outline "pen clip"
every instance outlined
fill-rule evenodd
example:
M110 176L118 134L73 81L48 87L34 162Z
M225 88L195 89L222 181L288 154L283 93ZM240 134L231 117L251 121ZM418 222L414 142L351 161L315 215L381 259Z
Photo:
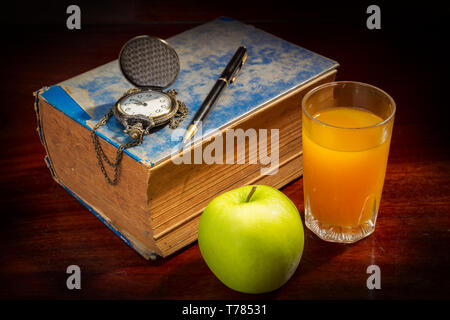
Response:
M248 55L246 51L245 54L239 66L236 70L234 75L233 76L230 80L229 82L230 84L234 82L239 74L243 66L246 62Z

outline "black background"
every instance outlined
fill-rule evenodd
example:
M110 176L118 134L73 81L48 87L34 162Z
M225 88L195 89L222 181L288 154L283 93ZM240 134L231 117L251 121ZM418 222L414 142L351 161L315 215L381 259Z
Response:
M275 35L340 62L337 80L350 80L370 83L383 89L393 96L398 106L396 118L402 118L402 124L429 123L427 141L436 145L428 150L441 150L437 157L444 161L449 161L448 96L449 55L447 47L449 41L450 7L449 2L369 1L192 1L130 1L71 1L11 2L1 4L0 94L0 151L0 177L7 176L8 171L15 166L14 159L18 154L44 152L35 131L36 120L33 108L33 92L46 85L54 84L116 59L121 46L130 36L147 33L162 38L166 38L221 16L227 16L258 27ZM2 179L0 186L0 199L3 203L0 221L1 243L12 243L20 236L8 233L8 226L30 216L25 207L16 206L21 196L30 193L30 185L35 193L39 188L39 176L20 177L20 180ZM375 3L381 7L381 30L368 30L366 26L366 7ZM81 30L68 30L66 26L66 9L72 3L81 7ZM448 298L448 284L444 280L435 297ZM448 254L440 252L442 258L442 276L448 271ZM8 287L3 286L0 291L2 298L22 298L21 294L8 296ZM14 281L1 274L0 285L14 286ZM4 265L8 263L0 250L0 263ZM49 201L57 201L61 198L50 196ZM111 42L111 34L118 36ZM401 147L397 146L397 153L401 154Z
M422 105L424 110L437 109L441 112L447 112L446 83L449 60L446 45L449 36L450 4L445 2L411 2L407 1L375 2L381 9L381 30L370 30L366 29L367 8L371 1L246 1L119 1L58 1L26 2L18 1L2 4L1 17L1 104L10 108L0 107L1 118L9 118L19 116L13 111L20 107L14 103L17 94L29 95L42 86L56 83L98 66L99 59L106 62L116 59L121 45L128 39L119 37L114 43L102 39L101 34L127 30L136 34L150 32L155 36L165 38L221 16L227 16L267 30L280 37L338 61L341 66L337 79L367 82L386 90L399 102L409 105ZM66 26L67 8L71 4L77 4L81 9L81 30L68 30ZM389 88L393 83L410 87L411 96L405 97L400 102ZM26 75L39 71L41 81L31 83ZM11 140L7 121L3 125L2 136ZM359 69L359 79L346 78L346 69L350 74ZM398 109L398 114L408 118L406 108ZM423 112L425 118L430 116L431 112ZM386 75L395 70L395 77ZM75 68L81 61L83 66ZM71 55L76 50L77 55Z

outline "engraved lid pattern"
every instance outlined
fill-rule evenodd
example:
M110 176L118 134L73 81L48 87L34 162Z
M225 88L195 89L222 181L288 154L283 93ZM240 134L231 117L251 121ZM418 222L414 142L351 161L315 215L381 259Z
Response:
M128 41L123 47L119 56L119 63L122 73L131 83L137 87L145 88L162 89L166 88L172 84L176 79L180 70L179 58L175 50L168 45L165 41L154 37L146 36L138 36Z

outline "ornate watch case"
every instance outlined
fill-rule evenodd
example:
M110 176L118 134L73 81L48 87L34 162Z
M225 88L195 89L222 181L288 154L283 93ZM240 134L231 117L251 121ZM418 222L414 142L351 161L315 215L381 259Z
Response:
M184 103L176 99L177 92L173 89L166 92L162 91L171 85L176 79L180 69L178 54L164 40L144 35L136 37L130 40L122 47L119 57L120 70L127 80L135 86L126 92L94 127L91 134L99 166L107 182L112 185L117 184L119 168L124 150L141 144L145 135L150 133L151 129L168 123L171 128L175 128L188 115L188 109ZM96 132L101 126L105 125L113 115L125 127L124 131L134 140L119 145L114 162L107 158L99 142ZM112 179L108 174L105 168L105 163L115 170Z
M180 110L180 102L176 100L176 90L170 90L166 92L162 91L171 85L177 78L180 68L178 54L163 40L145 35L136 37L130 40L122 47L119 57L120 70L126 79L136 87L129 90L117 101L113 108L113 113L117 120L122 123L130 137L136 139L141 135L148 134L151 129L169 122L173 124L175 115L182 116L185 110Z

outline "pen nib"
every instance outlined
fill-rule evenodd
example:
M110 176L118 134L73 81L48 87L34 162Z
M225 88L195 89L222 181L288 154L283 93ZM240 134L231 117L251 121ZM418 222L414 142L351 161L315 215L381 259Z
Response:
M185 143L191 139L197 131L198 129L196 125L195 124L191 124L186 132L186 133L183 139L183 143Z

